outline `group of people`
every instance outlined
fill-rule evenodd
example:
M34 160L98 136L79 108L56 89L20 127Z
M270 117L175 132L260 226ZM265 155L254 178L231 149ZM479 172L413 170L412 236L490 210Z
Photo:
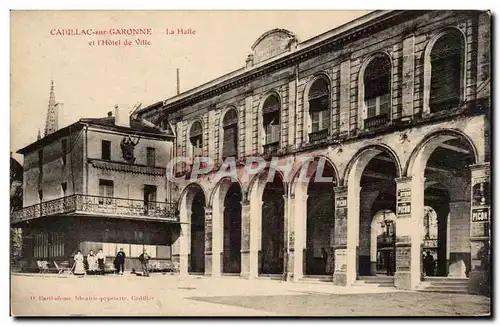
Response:
M101 249L99 249L96 255L91 249L86 258L87 268L85 265L85 258L79 249L74 257L74 267L73 274L78 275L92 274L105 275L106 267L106 257ZM121 247L114 260L115 273L123 276L126 254ZM139 257L142 267L144 276L149 276L149 270L148 265L150 257L145 250Z
M85 268L85 259L83 255L79 249L74 257L74 269L73 273L76 275L85 275L86 273L93 274L99 274L104 275L105 269L105 262L106 258L101 248L98 252L99 253L95 254L92 249L87 256L87 268Z

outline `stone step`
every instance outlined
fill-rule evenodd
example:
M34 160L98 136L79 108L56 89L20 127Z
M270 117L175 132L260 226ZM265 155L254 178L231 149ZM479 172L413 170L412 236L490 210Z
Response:
M333 278L333 276L331 275L303 275L303 278L306 279L324 279L329 280Z
M394 284L394 280L366 280L360 279L362 280L357 280L355 281L364 284L388 284L392 285Z
M423 289L419 289L416 291L423 292L441 293L445 293L464 294L468 294L468 291L465 289L447 288L438 288L440 289L432 288L421 288Z
M357 281L352 285L357 286L375 287L394 287L394 284L392 283L366 283Z
M451 283L458 282L468 282L468 280L467 278L455 277L424 277L423 283L424 282L447 282Z
M332 283L333 281L333 277L331 276L317 276L317 277L310 275L304 275L303 277L299 279L299 282L312 283Z
M259 274L258 277L259 278L265 279L278 280L282 280L283 276L280 274Z
M468 288L468 283L447 283L443 282L441 283L435 282L425 283L427 282L422 282L421 285L423 287L434 287L438 288L442 287L461 288Z

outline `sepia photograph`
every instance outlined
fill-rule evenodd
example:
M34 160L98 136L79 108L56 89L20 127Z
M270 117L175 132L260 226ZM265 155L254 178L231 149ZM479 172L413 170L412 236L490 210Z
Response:
M491 140L492 13L487 10L240 10L10 10L10 315L14 317L97 316L144 317L492 317Z

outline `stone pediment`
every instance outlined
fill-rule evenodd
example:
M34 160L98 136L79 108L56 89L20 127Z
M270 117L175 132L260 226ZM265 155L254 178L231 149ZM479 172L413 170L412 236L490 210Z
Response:
M297 43L297 39L295 35L291 32L287 30L283 29L273 29L262 34L255 42L252 46L253 64L261 62L285 52L290 51Z

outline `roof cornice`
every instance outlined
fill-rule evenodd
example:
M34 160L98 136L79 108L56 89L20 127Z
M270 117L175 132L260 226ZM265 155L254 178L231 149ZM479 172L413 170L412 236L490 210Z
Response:
M418 16L426 11L412 11L398 10L396 11L375 11L343 25L298 44L297 50L290 52L286 52L271 59L258 64L247 70L242 68L227 74L166 100L157 102L138 111L137 114L146 117L151 117L159 109L167 109L171 112L178 109L211 97L247 83L252 80L275 70L295 64L319 53L341 47L347 41L351 41L377 29L381 29L391 25L399 18L409 15Z

